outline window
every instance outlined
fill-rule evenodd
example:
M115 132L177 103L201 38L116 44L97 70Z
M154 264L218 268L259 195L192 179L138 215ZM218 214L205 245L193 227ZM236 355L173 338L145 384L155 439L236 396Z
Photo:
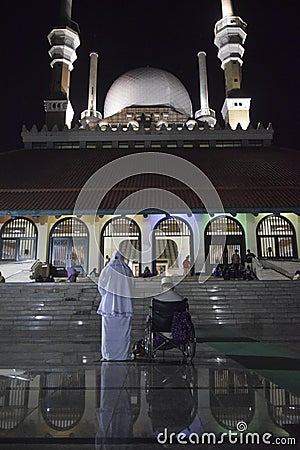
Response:
M151 142L151 147L154 148L161 148L161 142Z
M295 233L293 226L285 217L273 215L272 216L268 216L260 221L257 228L258 252L260 257L285 259L286 258L297 258L297 253Z
M135 142L134 143L134 147L137 148L144 148L144 142L142 141L137 141Z
M31 260L36 258L37 236L37 230L35 224L30 220L26 218L17 218L10 220L3 225L0 235L0 259L5 260L18 261Z
M167 142L167 148L176 148L177 146L177 142L175 141L171 142Z

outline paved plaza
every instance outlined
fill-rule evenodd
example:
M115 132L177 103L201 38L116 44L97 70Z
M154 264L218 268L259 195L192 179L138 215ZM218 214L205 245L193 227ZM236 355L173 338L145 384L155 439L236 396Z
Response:
M0 401L0 450L74 450L96 450L182 448L243 448L260 449L274 443L277 448L299 448L300 436L300 372L299 327L293 332L293 322L299 314L297 308L286 312L280 324L280 304L259 319L248 311L258 286L271 292L269 301L276 305L272 288L289 293L287 300L297 294L292 281L276 285L253 284L251 296L236 283L226 284L209 282L201 288L191 281L177 288L189 293L191 311L196 326L197 346L193 364L184 364L181 353L176 350L161 351L151 363L144 356L130 362L100 362L100 319L95 312L99 297L94 283L77 283L67 286L63 283L8 283L1 287L2 315L1 320ZM135 300L135 320L133 328L133 340L141 336L148 299ZM238 327L234 320L234 314L238 314L238 306L245 308L245 327ZM243 302L235 300L236 310L226 300L230 291L232 300L238 287ZM212 317L207 301L217 303L219 298L219 311ZM254 439L253 445L246 445L246 439ZM249 323L253 319L258 323L256 328ZM223 313L224 325L218 324ZM146 286L141 280L139 290Z

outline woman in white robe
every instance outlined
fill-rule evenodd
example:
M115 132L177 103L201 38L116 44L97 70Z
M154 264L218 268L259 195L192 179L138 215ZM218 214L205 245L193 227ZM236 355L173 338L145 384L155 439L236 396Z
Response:
M131 327L131 323L133 314L132 301L131 301L134 285L134 274L125 262L123 257L120 252L115 252L112 256L111 261L104 267L99 276L98 288L101 296L101 301L97 313L102 316L102 327L101 348L102 360L110 361L112 360L117 361L128 360L130 351Z

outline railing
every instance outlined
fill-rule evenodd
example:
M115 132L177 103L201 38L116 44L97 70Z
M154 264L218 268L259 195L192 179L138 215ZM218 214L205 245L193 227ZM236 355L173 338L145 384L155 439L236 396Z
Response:
M260 262L262 266L263 269L271 269L277 272L290 279L292 279L292 277L288 271L281 267L277 265L276 264L273 260L272 262L269 260L265 259L261 259Z

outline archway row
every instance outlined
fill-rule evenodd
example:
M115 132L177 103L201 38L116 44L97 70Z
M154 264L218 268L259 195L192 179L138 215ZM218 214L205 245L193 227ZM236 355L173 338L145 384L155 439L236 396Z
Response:
M194 258L193 231L189 223L178 217L165 217L155 224L152 233L152 272L159 272L161 267L175 273L181 265L181 259L190 254L192 262ZM89 233L87 225L80 219L73 217L60 219L52 226L49 236L48 262L57 267L72 265L87 271L89 251ZM226 216L221 216L211 219L204 231L205 256L212 267L216 261L229 262L234 249L238 249L243 259L245 252L245 235L243 227L236 219ZM286 217L270 215L263 218L258 224L256 228L257 249L259 257L288 259L298 257L296 241L296 235L293 225ZM136 275L141 273L141 262L139 256L142 249L142 236L141 229L135 221L126 217L117 217L109 220L102 229L100 237L100 248L102 255L111 254L117 246L128 260L133 261L133 268ZM34 260L37 256L37 250L38 230L36 224L28 218L21 217L9 219L2 227L0 233L0 260L11 261ZM218 243L218 236L221 242L225 236L225 249ZM73 240L76 236L76 250ZM214 244L210 243L214 235Z

